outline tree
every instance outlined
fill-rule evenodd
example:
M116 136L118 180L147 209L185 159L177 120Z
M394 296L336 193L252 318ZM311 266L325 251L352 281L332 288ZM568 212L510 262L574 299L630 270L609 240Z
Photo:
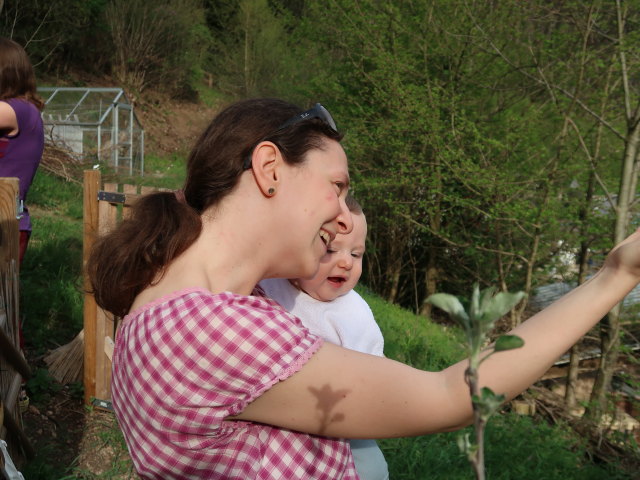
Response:
M70 66L77 66L81 64L88 68L99 70L104 66L105 41L100 41L100 36L105 34L105 26L101 19L107 0L53 0L49 1L35 0L22 0L17 2L7 2L0 10L0 34L13 39L25 47L37 71L64 72Z
M628 234L638 175L638 148L640 140L640 122L638 86L633 84L633 70L639 66L637 62L636 33L629 26L637 21L638 12L616 1L616 9L610 9L608 2L594 1L587 4L580 2L565 4L560 9L543 3L531 6L547 16L551 30L550 38L554 38L558 30L566 40L572 32L567 32L567 24L576 26L575 38L581 39L584 48L565 51L561 62L554 58L549 61L541 55L526 59L526 63L516 60L485 33L485 40L501 59L523 75L541 85L554 96L561 97L575 106L568 118L573 131L593 170L593 174L614 215L614 223L610 245L618 244ZM601 323L601 362L587 415L597 421L606 408L606 398L617 359L621 332L620 305L617 305ZM594 152L600 153L602 142L609 147L604 155L611 155L618 151L621 158L617 183L617 192L613 194L613 178L607 179L609 172L595 171L597 157L588 150L582 130L589 125L591 130L599 132ZM582 75L588 70L589 85L575 87L572 66ZM567 19L577 19L577 21L562 22ZM619 77L611 78L614 71Z
M141 0L111 0L106 9L105 14L113 46L112 70L118 82L137 92L141 92L151 86L179 95L194 96L194 83L201 76L206 57L206 53L211 42L210 35L205 23L204 11L201 7L199 0L164 0L160 2L148 2Z
M283 73L283 63L287 61L288 55L285 34L285 20L279 11L271 8L267 0L241 0L235 7L218 5L209 17L209 23L215 25L214 55L211 59L211 68L215 73L217 86L225 93L241 97L247 97L273 94L279 78Z
M561 175L549 176L549 129L535 126L559 119L546 104L537 102L527 90L510 86L517 75L495 62L495 55L478 47L474 36L468 34L474 26L460 2L416 2L397 4L353 0L346 2L307 2L305 21L296 31L295 42L306 53L305 68L291 78L325 100L347 131L345 143L349 156L355 193L364 204L371 225L370 252L365 276L366 282L385 297L428 314L429 305L423 300L437 290L470 288L476 280L485 285L497 281L504 290L530 285L537 266L551 255L542 236L553 236L552 228L561 210L553 207L558 187L565 179ZM507 23L515 5L502 9L480 2L474 7L478 16L491 17L491 23Z

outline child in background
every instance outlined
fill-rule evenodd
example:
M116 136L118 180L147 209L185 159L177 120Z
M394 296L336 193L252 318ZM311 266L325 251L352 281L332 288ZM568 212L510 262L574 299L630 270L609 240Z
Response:
M22 264L31 233L32 228L28 210L25 205L27 194L41 160L44 147L44 130L41 114L44 104L37 93L35 75L30 59L22 46L8 38L0 37L0 177L17 177L19 181L19 200L22 212L19 222L19 251L18 264ZM26 394L24 383L20 393L20 405L23 412L27 409L29 400ZM19 326L19 340L21 349L24 349L22 321Z
M365 249L367 230L366 218L361 207L353 197L348 194L346 204L352 214L353 230L348 234L338 234L322 259L317 273L311 279L268 279L261 281L260 285L268 296L274 299L288 311L298 317L311 332L332 343L357 351L374 355L383 356L384 339L368 305L354 289L362 273L362 260ZM357 472L362 480L385 480L389 478L387 463L375 440L349 440Z
M17 177L19 181L19 199L24 208L19 224L20 235L19 242L19 261L21 265L31 233L31 223L28 210L24 205L27 194L41 160L44 146L44 131L41 112L45 105L37 94L35 76L31 63L24 49L17 43L10 39L0 37L0 177Z

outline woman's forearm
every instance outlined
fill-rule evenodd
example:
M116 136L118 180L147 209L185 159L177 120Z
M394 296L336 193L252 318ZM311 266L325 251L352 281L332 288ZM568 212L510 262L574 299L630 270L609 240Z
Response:
M621 269L605 268L592 277L589 281L573 290L511 331L510 334L520 336L525 342L522 348L494 354L481 365L479 371L480 387L490 387L494 392L506 395L507 399L513 398L542 376L555 361L567 351L618 303L639 281L634 273ZM466 360L447 369L446 374L454 380L464 374L467 364ZM464 384L458 386L461 394L468 387Z
M251 404L238 418L266 423L323 435L357 438L376 438L425 434L456 429L467 425L473 419L469 388L465 381L466 359L440 372L423 372L391 360L362 354L326 344L299 372L272 388ZM631 243L607 258L606 266L586 283L578 287L510 332L526 341L522 348L494 354L479 367L480 386L485 386L511 399L532 384L564 353L590 329L640 281L640 233L636 232L624 243Z

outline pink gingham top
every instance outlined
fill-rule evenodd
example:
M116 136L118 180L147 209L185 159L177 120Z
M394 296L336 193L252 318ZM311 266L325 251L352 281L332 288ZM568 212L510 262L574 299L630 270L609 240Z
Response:
M202 289L187 289L157 300L126 316L116 339L112 376L112 398L115 411L137 471L144 478L168 480L173 479L327 479L357 479L348 443L343 440L311 435L251 422L225 421L226 417L238 414L252 401L275 384L297 372L321 345L322 340L305 330L297 318L289 314L273 301L258 295L244 296L228 293L214 294Z

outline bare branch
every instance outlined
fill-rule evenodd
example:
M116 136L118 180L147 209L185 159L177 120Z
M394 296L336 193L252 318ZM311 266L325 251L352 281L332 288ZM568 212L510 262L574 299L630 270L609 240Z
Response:
M29 45L34 39L38 33L39 31L46 22L47 18L51 12L53 8L53 4L50 4L48 9L40 22L35 30L27 41L24 46L24 49L27 50Z
M630 94L628 76L628 71L626 61L624 38L624 21L620 0L616 0L616 8L618 32L618 37L617 41L619 49L619 54L621 66L621 72L623 84L625 110L628 127L635 119L632 118L630 99Z
M515 64L512 60L507 57L501 49L497 47L473 16L470 15L475 27L481 32L485 39L493 50L501 59L515 70L535 82L541 85L546 86L545 80L533 75L526 70ZM578 105L586 112L604 125L615 135L620 139L624 141L625 137L623 133L619 132L618 130L599 114L595 112L587 105L564 87L554 83L549 85L554 89L560 92L565 96L573 101Z
M580 144L587 158L591 165L596 180L605 193L605 194L613 208L617 210L616 203L612 195L603 181L597 172L595 162L593 157L590 152L578 127L573 120L569 117L567 117L567 120L570 124L576 133Z
M494 253L516 258L526 263L528 262L528 259L521 255L516 253L495 249L488 248L468 243L459 243L454 241L438 232L433 230L432 228L425 224L417 221L415 219L404 213L399 213L398 215L406 220L410 223L415 225L424 230L432 234L447 244L457 248L467 248L472 247L477 249L477 250Z

